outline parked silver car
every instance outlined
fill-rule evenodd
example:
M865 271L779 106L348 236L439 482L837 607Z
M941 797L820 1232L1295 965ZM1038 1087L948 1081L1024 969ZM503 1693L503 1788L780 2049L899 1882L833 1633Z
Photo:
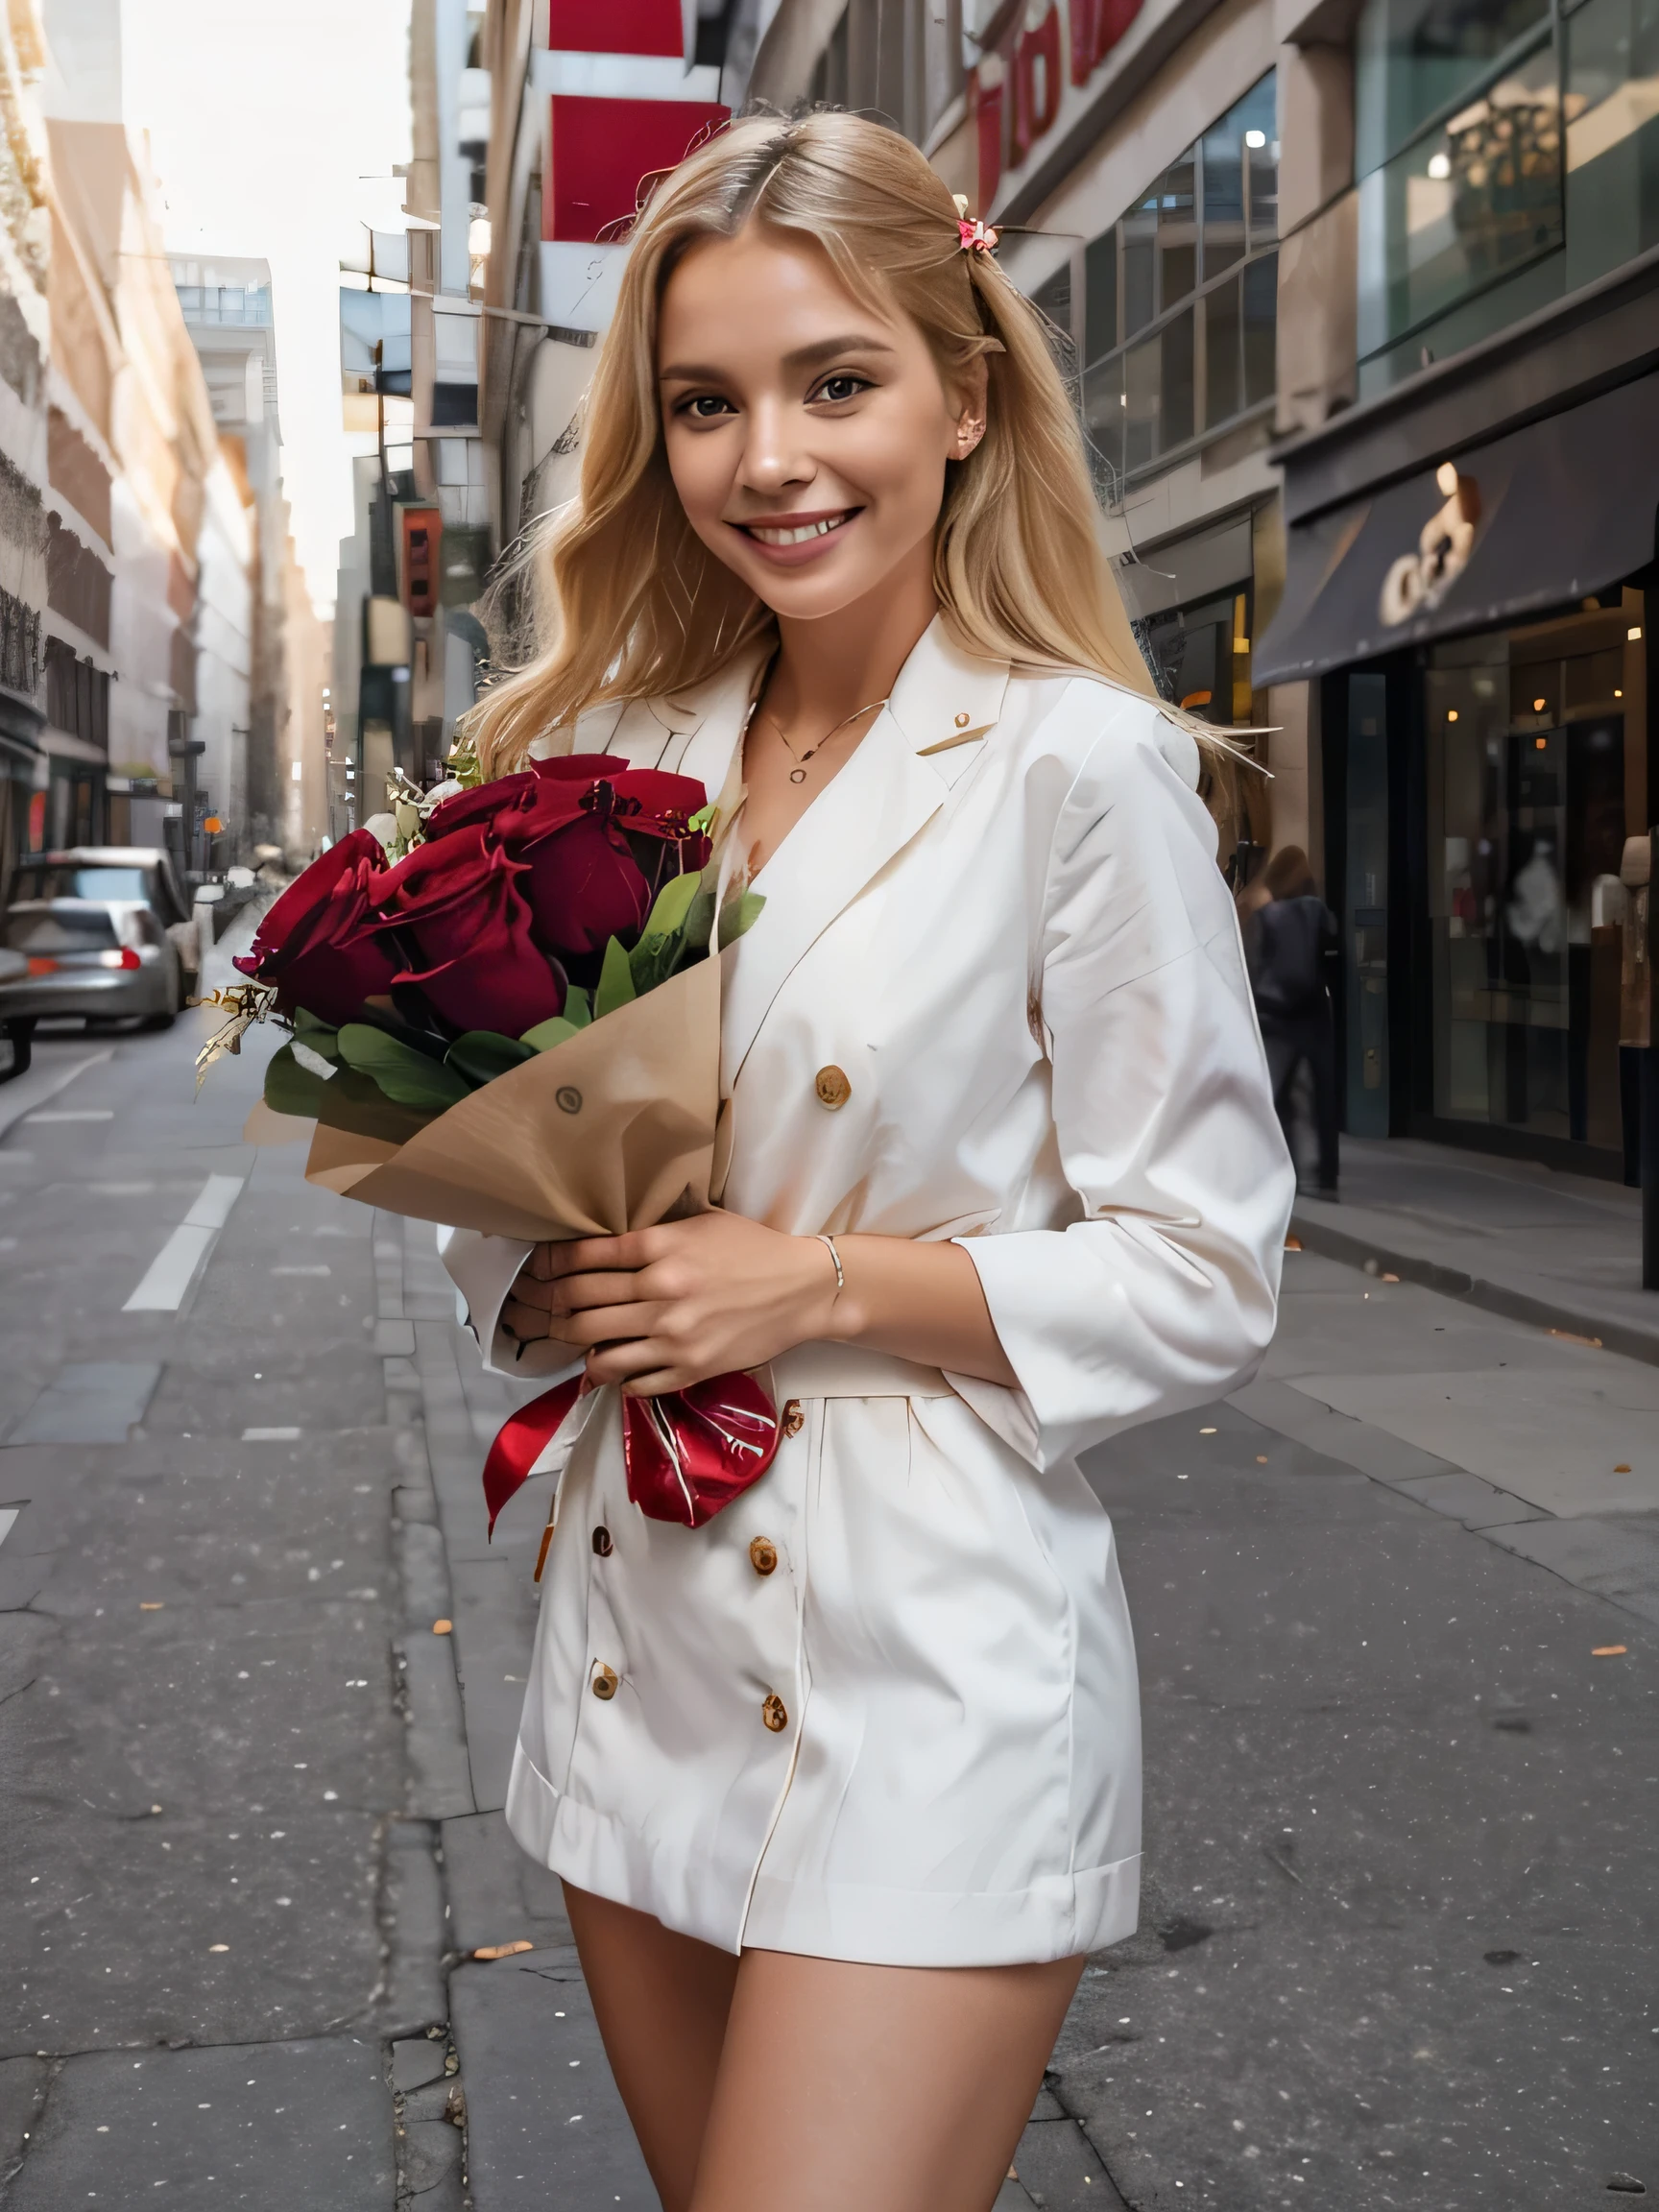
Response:
M0 982L0 1021L14 1037L20 1024L73 1015L95 1021L139 1018L152 1027L167 1027L184 1005L192 983L179 939L189 937L190 915L166 853L145 848L84 847L23 857L16 866L5 919L5 945L27 961L27 974L17 982Z

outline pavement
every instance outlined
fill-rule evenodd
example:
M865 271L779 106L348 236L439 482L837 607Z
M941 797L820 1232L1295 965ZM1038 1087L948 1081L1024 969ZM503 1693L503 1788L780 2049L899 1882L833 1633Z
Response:
M1659 1293L1641 1288L1641 1193L1623 1186L1479 1152L1408 1140L1342 1139L1341 1193L1335 1204L1305 1192L1297 1201L1294 1227L1308 1249L1359 1264L1366 1263L1544 1330L1570 1333L1648 1363L1659 1363Z
M602 2212L655 2204L606 2065L555 1882L514 1847L499 1817L532 1632L545 1483L530 1485L487 1546L477 1478L486 1441L523 1390L481 1374L425 1230L307 1188L301 1150L242 1144L268 1039L216 1069L193 1100L194 1015L167 1036L50 1037L0 1104L0 2201L10 2212L237 2206L248 2212ZM1652 1363L1405 1277L1417 1230L1352 1147L1345 1156L1344 1255L1289 1253L1281 1331L1260 1379L1221 1406L1142 1428L1090 1455L1087 1472L1115 1518L1141 1650L1146 1727L1147 1854L1142 1932L1090 1962L997 2210L1549 2212L1659 2190L1651 1898L1659 1891L1654 1627L1659 1624L1659 1380ZM1524 1205L1435 1155L1419 1169L1453 1176L1421 1234ZM1620 1257L1620 1194L1592 1185L1550 1248ZM1505 1229L1487 1235L1486 1282L1507 1269Z

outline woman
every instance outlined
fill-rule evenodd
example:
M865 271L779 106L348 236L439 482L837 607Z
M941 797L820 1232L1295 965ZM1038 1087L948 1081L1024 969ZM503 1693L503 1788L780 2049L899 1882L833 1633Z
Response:
M1129 1424L1207 1401L1251 1373L1271 1333L1289 1187L1212 825L1191 790L1197 749L1153 698L1099 552L1083 449L1039 323L913 147L861 119L740 122L665 179L643 212L588 408L580 501L556 530L548 577L559 631L541 661L487 696L471 729L492 772L542 749L604 750L698 776L736 818L724 861L766 898L758 923L724 955L723 1075L730 1157L718 1211L634 1236L538 1250L458 1235L446 1254L482 1343L512 1373L573 1372L641 1393L768 1364L786 1433L770 1474L698 1532L643 1519L627 1504L614 1393L597 1392L565 1474L507 1817L521 1843L559 1873L608 2050L654 2179L669 2212L976 2212L995 2198L1088 1951L1129 1935L1138 1909L1139 1743L1134 1656L1110 1530L1073 1455Z
M1289 1155L1296 1160L1296 1078L1303 1066L1309 1069L1317 1148L1317 1195L1334 1200L1338 1193L1338 1120L1334 1017L1328 982L1329 957L1338 943L1336 921L1318 895L1306 851L1292 844L1275 853L1262 875L1262 899L1243 919L1243 941L1276 1107Z

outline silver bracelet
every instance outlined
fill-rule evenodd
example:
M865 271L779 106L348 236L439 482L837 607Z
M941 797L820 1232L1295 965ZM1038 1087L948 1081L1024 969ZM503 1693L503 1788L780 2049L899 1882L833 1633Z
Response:
M825 1245L830 1255L835 1270L837 1281L837 1298L845 1288L845 1279L843 1267L836 1247L833 1237L826 1233L816 1233L817 1239Z

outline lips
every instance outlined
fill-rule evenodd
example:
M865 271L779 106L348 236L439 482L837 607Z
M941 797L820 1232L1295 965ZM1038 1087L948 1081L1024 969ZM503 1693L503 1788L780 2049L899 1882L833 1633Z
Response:
M775 521L739 523L735 526L759 544L774 547L788 547L804 544L830 534L850 521L861 510L851 508L826 516L807 516L793 523L781 518Z

